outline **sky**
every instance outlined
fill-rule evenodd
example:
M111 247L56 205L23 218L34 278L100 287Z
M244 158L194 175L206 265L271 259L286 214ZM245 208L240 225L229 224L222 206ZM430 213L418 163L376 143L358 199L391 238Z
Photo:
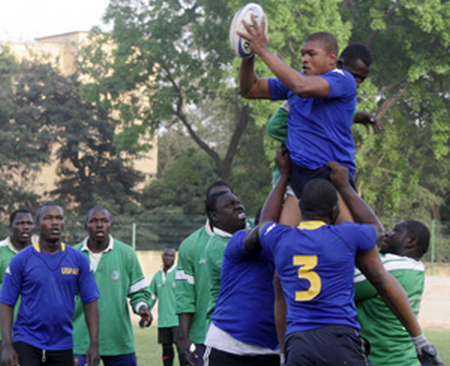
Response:
M32 42L35 38L77 31L89 31L93 26L102 24L101 19L110 0L0 0L0 42L10 41L13 42Z

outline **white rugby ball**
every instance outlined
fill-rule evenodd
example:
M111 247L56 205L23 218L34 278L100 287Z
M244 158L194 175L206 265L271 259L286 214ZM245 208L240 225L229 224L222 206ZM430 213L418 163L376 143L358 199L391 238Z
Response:
M248 33L242 22L242 19L252 26L252 20L251 15L254 14L256 18L258 25L261 26L262 19L264 14L265 14L263 9L260 5L253 3L249 3L243 7L238 11L234 17L230 27L230 43L232 49L238 57L244 58L248 58L253 57L254 53L250 46L249 42L242 37L237 34L238 31L245 33ZM266 17L265 32L267 35L268 25L267 18Z

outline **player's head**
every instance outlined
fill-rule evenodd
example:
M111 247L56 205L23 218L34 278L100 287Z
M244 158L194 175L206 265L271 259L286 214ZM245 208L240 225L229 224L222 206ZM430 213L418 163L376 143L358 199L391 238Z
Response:
M215 182L211 184L208 188L206 192L206 198L207 200L209 196L215 193L223 191L233 192L231 186L227 183L223 181L215 181Z
M172 247L167 247L163 249L162 257L164 269L166 270L172 267L175 261L176 250Z
M62 208L57 203L53 202L47 202L42 205L37 209L36 214L36 226L39 230L39 242L44 242L42 241L53 243L60 241L62 233L64 226L64 213Z
M338 54L338 46L336 38L332 34L325 32L318 32L310 35L305 41L302 46L302 63L304 74L309 76L316 75L322 75L335 68Z
M32 213L28 210L24 209L17 209L11 213L9 218L10 238L14 246L18 246L23 247L31 244L31 239L33 232L34 225L34 221Z
M329 224L334 224L339 214L338 197L337 192L332 183L324 179L314 179L305 184L300 202L300 207L303 218L307 220L322 220Z
M381 247L380 252L384 254L389 253L410 257L418 260L427 252L429 245L430 237L430 233L427 227L420 222L412 220L408 220L406 221L402 221L396 224L392 232L387 233L384 241Z
M337 67L344 69L350 73L354 76L357 87L367 78L370 72L372 63L373 62L372 55L369 49L365 45L358 43L353 43L345 48L341 54L338 60Z
M229 233L233 233L237 231L245 228L246 223L245 218L246 220L245 210L239 199L231 191L222 191L211 194L205 202L205 207L208 218L213 227L216 227Z
M111 215L107 209L101 206L95 206L88 211L85 224L85 229L89 235L89 238L97 242L102 242L109 239L109 233L113 226L111 219Z

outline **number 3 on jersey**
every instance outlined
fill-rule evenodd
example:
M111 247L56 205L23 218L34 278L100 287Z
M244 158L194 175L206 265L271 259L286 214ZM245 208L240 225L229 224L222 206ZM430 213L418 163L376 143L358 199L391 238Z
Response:
M312 271L317 265L318 259L318 255L297 255L293 257L293 266L301 266L298 270L298 277L301 279L305 279L310 282L310 286L307 290L303 291L295 291L295 301L308 301L313 299L320 293L321 289L321 278L316 272Z

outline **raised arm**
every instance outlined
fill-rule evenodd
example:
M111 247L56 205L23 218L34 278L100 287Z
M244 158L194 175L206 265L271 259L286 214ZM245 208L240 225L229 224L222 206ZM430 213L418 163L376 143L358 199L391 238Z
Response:
M348 169L338 163L333 161L328 163L327 166L331 171L330 175L330 179L333 183L348 207L355 221L359 223L370 224L375 228L377 236L377 240L379 240L385 236L384 228L377 216L371 208L357 193L350 185L348 176Z
M289 89L296 94L302 97L327 97L329 93L329 83L323 78L319 76L304 76L284 62L268 50L268 36L264 33L266 19L263 16L261 26L258 26L255 16L252 14L252 27L244 21L242 21L248 33L238 32L238 34L248 40L252 49L271 70L278 79ZM255 91L252 91L253 87L248 90L248 86L262 82L264 79L258 79L254 71L254 58L242 61L241 68L241 76L243 68L248 73L246 83L246 88L242 89L242 77L240 78L241 82L241 95L247 98L265 98L259 95L261 86L255 86ZM253 70L252 79L250 77L250 70Z
M284 195L287 183L288 183L290 168L289 154L280 147L277 151L275 159L276 164L280 172L280 176L275 186L267 198L262 210L260 224L249 232L244 239L244 248L249 251L255 251L261 248L259 241L259 234L266 224L273 222L277 222L279 217L284 199Z

